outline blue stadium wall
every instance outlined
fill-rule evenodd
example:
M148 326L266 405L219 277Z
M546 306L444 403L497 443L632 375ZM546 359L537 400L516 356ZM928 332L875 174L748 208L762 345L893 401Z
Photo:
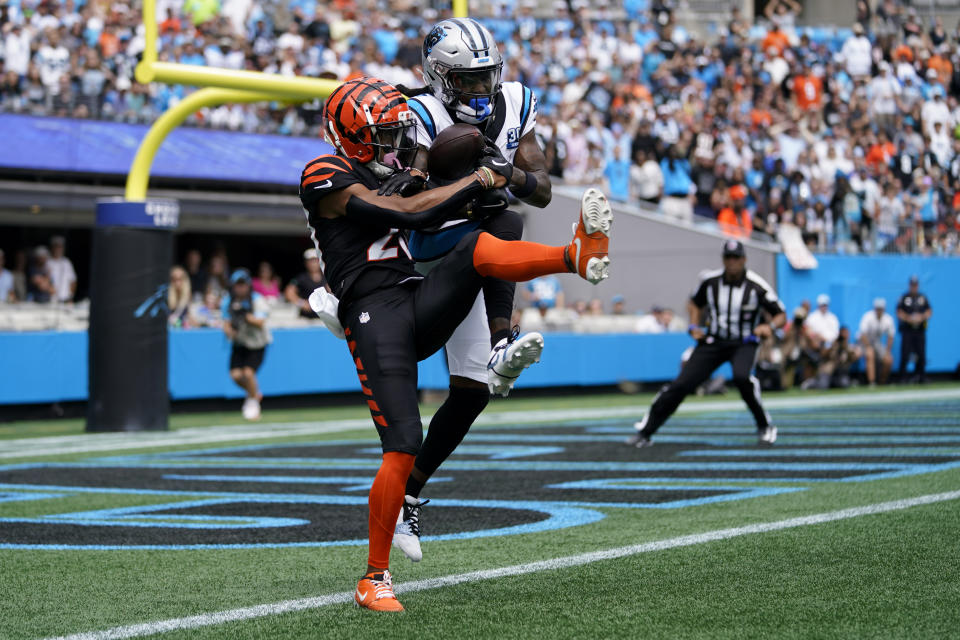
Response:
M781 255L777 267L778 289L789 310L821 293L828 293L841 322L855 330L864 311L869 309L875 296L885 297L892 312L911 274L917 274L934 310L928 334L928 369L933 372L953 372L960 361L960 337L952 325L960 313L956 282L960 282L960 259L911 257L854 257L820 256L820 267L813 271L794 271ZM656 381L671 379L677 372L681 352L692 343L685 334L650 335L637 334L585 335L581 334L548 334L542 363L533 367L518 381L518 388L612 385L624 380ZM0 385L0 404L85 400L87 395L87 338L85 332L38 332L34 333L0 333L0 353L4 364ZM276 329L261 372L262 391L267 395L324 393L360 390L347 346L322 328ZM241 393L226 376L229 344L218 329L172 330L170 337L170 390L172 399L240 397ZM439 389L447 387L447 374L441 353L420 364L420 387Z
M610 385L623 380L660 380L672 378L678 370L680 354L691 342L685 334L653 335L617 335L548 334L542 362L525 373L517 387L582 386ZM85 332L38 332L22 333L2 332L0 336L0 349L6 366L0 390L0 404L85 400L87 396L87 337ZM328 393L360 390L354 365L344 342L335 338L324 328L274 329L274 343L268 349L260 375L261 389L265 395ZM169 381L171 398L176 399L241 397L242 393L226 375L230 346L221 331L211 329L171 330L169 344ZM448 387L448 377L442 352L419 364L420 388L442 389Z
M927 369L933 372L955 371L960 363L960 335L955 326L960 310L960 258L909 256L818 256L819 268L808 271L799 271L791 268L783 254L777 256L777 287L789 313L805 299L814 304L818 294L825 293L831 297L831 309L855 336L863 314L871 309L873 298L882 297L886 300L888 312L896 318L896 306L900 296L907 292L909 276L918 275L920 282L920 291L928 296L933 310L927 333ZM894 348L895 362L899 362L899 333Z

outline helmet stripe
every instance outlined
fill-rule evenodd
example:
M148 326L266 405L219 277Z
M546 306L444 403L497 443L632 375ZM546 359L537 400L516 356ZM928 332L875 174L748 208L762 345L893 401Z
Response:
M347 92L342 98L336 108L335 118L337 122L342 122L341 118L342 112L350 97L361 89L365 85L358 83L350 87ZM345 85L351 83L346 83Z
M476 51L478 47L473 35L470 30L464 22L455 18L450 20L459 27L466 37L469 46L472 51L474 51L474 56L477 57Z
M475 21L470 19L471 26L475 28L478 34L483 48L488 50L489 46L485 33L484 27Z

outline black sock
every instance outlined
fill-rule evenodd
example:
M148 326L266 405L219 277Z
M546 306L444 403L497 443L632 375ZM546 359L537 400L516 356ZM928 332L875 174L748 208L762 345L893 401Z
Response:
M472 425L489 401L489 392L485 389L450 386L449 396L437 411L430 423L427 435L413 466L429 478L451 454L463 439ZM422 482L416 480L410 475L406 485L406 494L418 497L426 481Z
M511 334L511 329L501 329L503 330L498 330L491 333L491 347L496 347L499 342L503 339L509 338Z
M418 497L425 483L415 479L411 474L406 482L405 491L405 495L409 495L414 497ZM414 468L416 468L415 464Z

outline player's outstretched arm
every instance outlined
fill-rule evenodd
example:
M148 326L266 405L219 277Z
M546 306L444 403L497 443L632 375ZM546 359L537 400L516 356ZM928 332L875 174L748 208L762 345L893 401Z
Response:
M488 173L486 178L494 181L485 184L477 174L472 174L449 185L428 190L406 198L397 195L381 196L375 191L357 183L327 195L318 201L316 209L320 217L331 218L346 216L362 222L402 229L419 229L433 225L454 214L485 189L505 185L506 179L499 175Z

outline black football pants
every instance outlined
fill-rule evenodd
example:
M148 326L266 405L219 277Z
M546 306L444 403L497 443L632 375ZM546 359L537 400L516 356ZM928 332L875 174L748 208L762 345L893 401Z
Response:
M901 332L901 350L899 370L899 378L901 382L906 381L906 371L911 355L916 354L916 358L915 373L921 382L925 380L926 351L926 332L921 329L906 329Z
M473 264L473 251L480 232L474 231L466 236L423 279L371 292L356 299L341 302L340 316L362 387L380 436L384 452L395 451L417 454L422 441L422 425L418 408L417 363L439 350L470 311L485 280L476 271Z
M718 367L727 361L731 362L733 370L733 383L737 388L752 414L759 431L770 425L770 419L760 402L760 382L751 374L755 364L758 345L726 341L709 343L702 340L695 348L687 362L683 366L678 377L658 393L651 407L641 423L641 434L648 438L654 434L676 410L686 396L695 391L700 384L707 380Z

